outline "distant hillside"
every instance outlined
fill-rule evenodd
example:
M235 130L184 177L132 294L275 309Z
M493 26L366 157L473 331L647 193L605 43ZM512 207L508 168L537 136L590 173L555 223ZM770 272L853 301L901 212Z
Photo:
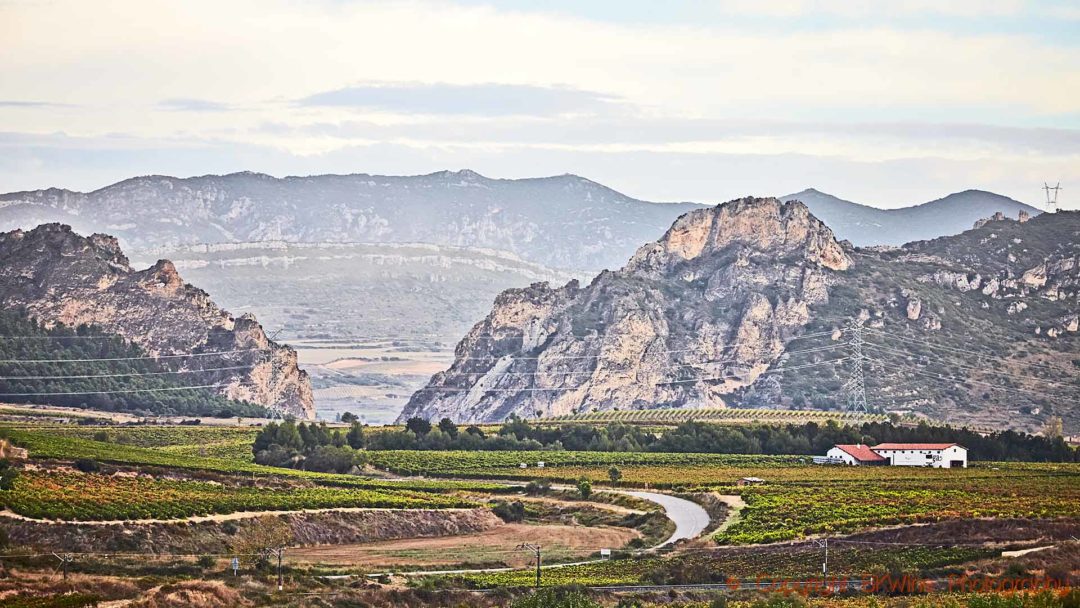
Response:
M176 249L137 252L132 255L134 263L150 265L159 257L168 257L187 279L207 290L225 308L236 311L256 311L261 322L288 339L323 339L356 340L396 337L426 344L453 344L488 308L496 295L505 289L541 281L562 284L578 276L525 261L509 253L492 250L416 243L288 243L274 242L188 246Z
M848 240L857 246L882 245L899 246L909 242L960 233L971 228L977 220L990 217L998 212L1015 219L1021 210L1033 217L1041 212L1037 208L1004 196L980 190L969 190L952 194L937 200L909 207L894 209L880 209L844 200L812 188L780 198L785 201L798 200L806 204L812 213L826 223L839 238Z
M115 235L127 251L205 244L274 241L299 242L421 243L508 251L528 261L552 268L593 271L618 268L640 244L658 238L679 215L703 205L688 203L652 203L632 198L585 178L571 175L526 179L491 179L465 169L417 176L335 175L278 178L252 172L184 178L153 176L132 178L89 193L51 189L0 195L0 230L27 229L48 222L65 223L86 234L98 232ZM1000 211L1013 218L1022 209L1035 216L1038 210L1003 196L971 190L905 209L883 210L843 200L811 189L782 198L801 200L841 238L859 245L896 244L963 232L976 221Z
M359 174L277 178L252 172L182 179L162 176L136 177L86 194L56 189L0 195L0 229L27 228L48 221L64 222L83 232L104 232L117 236L127 250L204 243L275 241L308 242L427 243L506 250L530 261L557 268L597 269L620 264L639 243L656 237L677 216L696 205L686 204L654 204L630 198L592 181L572 175L520 180L489 179L471 171L447 171L419 176L394 177Z

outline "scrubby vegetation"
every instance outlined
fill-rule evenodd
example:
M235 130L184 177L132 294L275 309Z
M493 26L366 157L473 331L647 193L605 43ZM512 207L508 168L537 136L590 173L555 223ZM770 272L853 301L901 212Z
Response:
M219 357L148 359L145 351L115 335L108 334L92 326L67 327L62 325L46 328L17 311L0 311L0 336L9 336L0 341L0 400L11 403L41 404L153 415L211 416L226 417L267 415L263 406L228 399L209 389L188 389L184 387L216 384L221 378L220 373L200 371L230 366ZM76 359L99 359L95 361L69 362Z

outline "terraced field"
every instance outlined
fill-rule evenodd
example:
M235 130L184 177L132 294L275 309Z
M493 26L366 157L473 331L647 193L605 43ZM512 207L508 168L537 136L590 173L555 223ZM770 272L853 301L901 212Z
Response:
M661 408L659 409L592 412L560 416L542 419L538 423L583 423L600 424L615 423L672 426L691 421L721 424L804 424L810 422L822 424L829 420L848 425L858 425L869 422L883 422L889 419L885 415L851 412L811 410L750 409L734 408Z

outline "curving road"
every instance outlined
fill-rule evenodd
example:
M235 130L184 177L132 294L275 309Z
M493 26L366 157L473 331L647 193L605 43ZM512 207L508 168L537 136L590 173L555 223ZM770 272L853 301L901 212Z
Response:
M710 525L710 517L703 507L691 501L670 495L641 491L615 491L620 493L659 504L664 509L665 515L677 526L674 532L667 540L651 548L655 550L685 539L692 539L697 537Z

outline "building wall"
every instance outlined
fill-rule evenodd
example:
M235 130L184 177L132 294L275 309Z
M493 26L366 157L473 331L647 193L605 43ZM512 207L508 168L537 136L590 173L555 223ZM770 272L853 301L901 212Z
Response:
M855 458L846 452L838 448L834 447L828 451L826 455L829 457L838 458L844 461L845 464L850 465L857 465L860 463Z
M889 459L892 466L928 466L938 468L951 468L951 461L962 461L962 467L967 468L967 450L958 446L953 446L944 450L875 450L881 455Z

